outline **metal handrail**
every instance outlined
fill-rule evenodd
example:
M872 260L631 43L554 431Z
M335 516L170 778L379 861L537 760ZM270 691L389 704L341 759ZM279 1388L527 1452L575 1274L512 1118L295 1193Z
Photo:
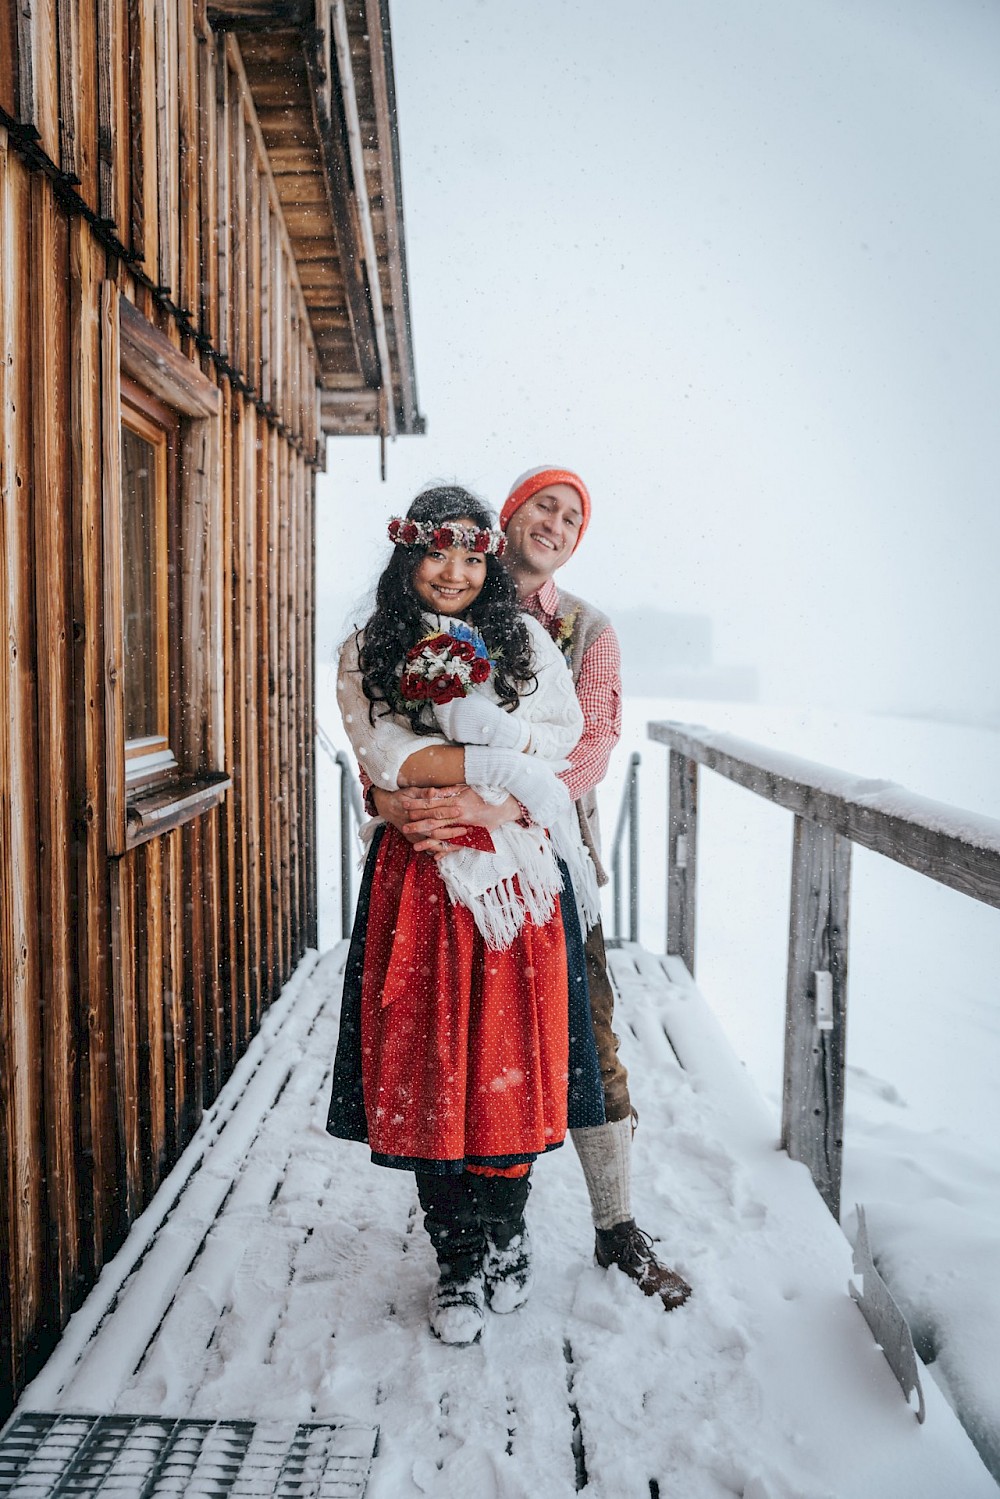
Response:
M621 848L626 827L629 833L629 929L628 940L634 943L638 942L639 830L638 821L638 772L642 756L634 751L629 758L622 798L612 845L612 857L613 931L611 940L618 945L622 940L622 922L621 917L622 893Z
M340 812L341 916L342 938L349 937L353 926L354 904L351 875L352 832L359 830L366 816L359 782L350 759L344 750L337 750L330 737L317 721L315 725L316 736L322 748L340 771Z

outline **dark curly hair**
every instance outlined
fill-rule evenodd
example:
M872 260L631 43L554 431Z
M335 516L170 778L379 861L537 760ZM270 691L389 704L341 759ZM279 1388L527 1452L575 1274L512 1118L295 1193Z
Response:
M374 726L377 704L385 704L381 714L404 711L418 734L440 734L430 703L405 702L399 695L398 683L405 652L427 632L422 616L425 607L413 589L412 576L417 565L427 553L427 547L394 545L391 558L377 582L374 611L366 623L358 657L371 721ZM513 707L536 687L529 633L520 611L515 584L496 555L486 554L486 576L482 590L463 617L479 631L494 662L493 685L500 702ZM459 486L439 486L422 491L410 505L406 517L418 522L429 521L438 526L465 516L482 530L496 526L495 514L467 490Z

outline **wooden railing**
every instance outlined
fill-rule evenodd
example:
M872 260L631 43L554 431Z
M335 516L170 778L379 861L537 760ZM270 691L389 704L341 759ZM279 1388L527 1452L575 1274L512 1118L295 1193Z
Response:
M669 747L669 815L667 889L667 954L679 955L694 974L696 909L698 765L704 766L795 814L786 1003L781 1143L792 1157L805 1163L832 1213L839 1217L843 1133L849 897L852 843L861 845L993 907L1000 907L1000 822L921 797L891 783L867 780L723 733L669 721L647 725L650 738Z

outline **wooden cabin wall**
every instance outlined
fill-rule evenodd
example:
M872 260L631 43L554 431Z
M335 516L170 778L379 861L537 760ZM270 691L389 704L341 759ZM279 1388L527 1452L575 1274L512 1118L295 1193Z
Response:
M0 1416L37 1369L68 1318L184 1146L305 948L316 943L313 730L313 592L314 480L320 446L315 355L300 287L235 41L213 34L195 0L0 0L0 884ZM234 782L221 806L115 858L108 853L103 428L115 406L106 384L109 282L221 390L221 456L225 767Z

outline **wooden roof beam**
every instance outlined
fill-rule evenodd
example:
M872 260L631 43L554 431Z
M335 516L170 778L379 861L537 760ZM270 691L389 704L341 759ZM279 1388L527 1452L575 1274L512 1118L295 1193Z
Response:
M353 390L320 390L320 423L323 433L328 436L349 435L378 435L380 415L379 408L379 392L371 389Z
M333 38L345 112L348 142L368 285L381 378L379 383L383 394L381 408L386 420L382 434L395 436L396 428L392 373L374 234L364 163L361 131L344 0L333 0L332 11Z
M209 0L207 8L208 18L213 30L263 31L295 29L302 29L313 24L315 15L315 0Z
M314 122L337 247L359 370L366 385L376 390L383 382L373 305L378 293L377 281L372 296L367 276L358 199L353 189L347 122L342 110L342 91L330 88L326 50L330 42L328 33L317 28L303 36L302 44L309 81Z
M392 57L387 0L365 0L365 20L367 25L382 181L386 240L393 321L396 336L398 393L398 413L403 432L420 433L425 429L423 419L418 412L407 277L400 163Z

